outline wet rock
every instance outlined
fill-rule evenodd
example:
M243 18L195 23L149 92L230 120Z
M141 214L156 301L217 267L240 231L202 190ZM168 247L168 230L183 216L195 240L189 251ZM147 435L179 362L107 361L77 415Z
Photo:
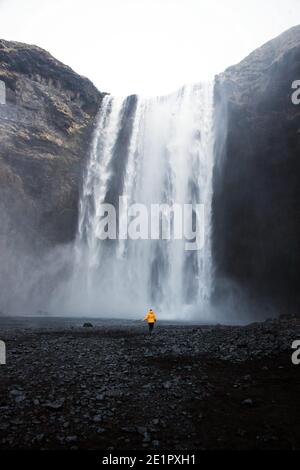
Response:
M99 401L104 401L105 397L105 394L103 393L99 394L96 395L96 400Z
M16 396L14 397L22 395L25 393L21 390L17 389L14 389L9 392L11 396Z
M143 435L143 442L145 443L149 443L151 440L151 436L148 432L147 430Z
M100 414L98 414L94 416L93 421L97 423L97 422L101 422L103 420L103 416Z
M254 404L253 400L250 398L248 398L244 400L243 399L242 404L243 406L252 407Z
M137 425L136 430L139 434L143 435L147 432L147 428L143 426L138 426Z
M106 432L106 429L101 427L98 427L96 432L99 434L102 434Z
M117 389L113 390L110 390L106 392L106 395L111 398L119 398L123 396L123 392L119 390L115 390Z
M63 398L52 402L49 402L45 403L45 407L49 409L50 410L56 411L62 409L62 408L64 404L65 400Z
M170 381L166 381L168 382L163 383L163 388L168 390L172 388L172 383Z

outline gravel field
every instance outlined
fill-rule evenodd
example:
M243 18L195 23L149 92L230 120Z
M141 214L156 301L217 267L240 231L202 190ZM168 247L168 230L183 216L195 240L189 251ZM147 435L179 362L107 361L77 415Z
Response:
M53 318L2 318L0 320L0 339L7 343L7 364L0 367L0 449L183 449L300 449L300 366L293 365L291 359L293 341L300 338L300 319L292 318L257 323L242 327L214 325L202 325L159 322L152 337L147 336L147 325L136 321ZM82 327L85 322L91 322L94 327Z

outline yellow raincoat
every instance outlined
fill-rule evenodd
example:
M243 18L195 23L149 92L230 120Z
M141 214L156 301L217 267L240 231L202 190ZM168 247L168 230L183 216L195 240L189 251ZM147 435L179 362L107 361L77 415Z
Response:
M154 323L158 320L157 319L155 312L153 310L149 310L147 314L144 319L146 321L149 323Z

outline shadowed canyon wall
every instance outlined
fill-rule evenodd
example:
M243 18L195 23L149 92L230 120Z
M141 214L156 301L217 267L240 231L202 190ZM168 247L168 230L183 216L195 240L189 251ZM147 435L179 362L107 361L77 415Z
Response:
M218 294L228 285L228 279L246 288L252 297L264 297L291 307L299 306L300 237L300 107L292 104L292 83L300 77L300 27L294 27L255 51L239 64L229 68L216 78L215 93L217 138L213 204L213 253L218 284Z

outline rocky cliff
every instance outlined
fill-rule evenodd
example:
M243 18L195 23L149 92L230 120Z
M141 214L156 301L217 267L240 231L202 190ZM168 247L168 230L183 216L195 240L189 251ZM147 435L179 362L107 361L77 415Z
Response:
M6 95L6 104L0 104L0 209L3 217L7 218L5 228L10 227L11 232L20 231L29 235L37 231L42 238L51 244L68 242L74 237L77 221L78 195L84 162L86 158L95 116L103 96L88 79L80 76L58 61L45 51L35 46L0 40L0 80L5 83Z
M216 145L216 162L214 174L213 222L214 226L213 252L218 280L218 294L222 289L224 279L229 279L248 290L251 294L294 306L299 305L300 299L299 278L300 266L300 107L292 104L292 82L300 78L300 26L291 29L254 52L239 64L229 68L222 74L216 77L215 95L217 140Z

